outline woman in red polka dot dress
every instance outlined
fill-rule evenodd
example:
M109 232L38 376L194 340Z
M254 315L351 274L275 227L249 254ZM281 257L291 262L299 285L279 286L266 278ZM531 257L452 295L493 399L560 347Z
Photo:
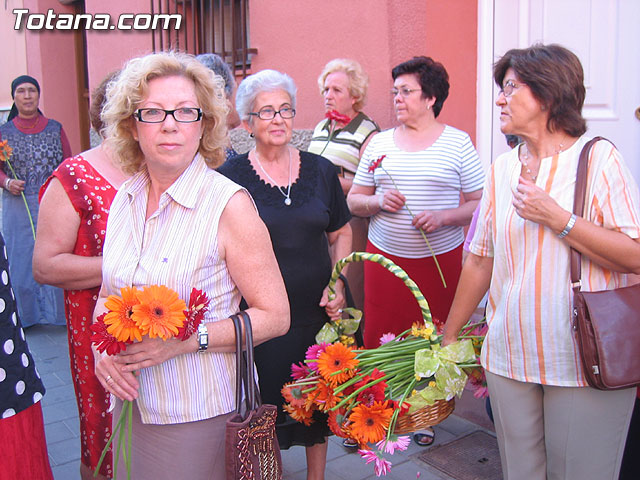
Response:
M110 205L119 187L126 177L113 162L106 146L102 145L76 156L65 160L45 183L40 192L41 200L33 262L36 281L64 288L71 369L79 412L81 448L81 476L83 480L91 478L102 451L111 434L111 415L108 411L109 396L94 374L94 359L90 342L92 316L102 280L102 249ZM91 115L92 126L99 132L102 126L99 115L104 99L104 92L108 83L107 78L94 94ZM111 478L113 474L110 453L101 466L99 478Z

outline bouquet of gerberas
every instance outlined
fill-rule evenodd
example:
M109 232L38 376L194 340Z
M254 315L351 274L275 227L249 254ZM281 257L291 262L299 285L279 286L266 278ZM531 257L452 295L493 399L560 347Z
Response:
M441 347L441 336L436 334L427 303L417 287L399 267L380 255L356 252L336 264L330 288L343 265L351 261L370 260L381 264L401 278L414 294L422 310L423 320L396 337L390 334L383 336L380 347L367 350L353 348L341 342L315 344L308 349L305 362L292 366L292 382L283 385L282 394L287 402L284 408L294 419L308 425L313 421L312 416L315 410L328 413L329 426L334 434L355 440L360 446L359 452L367 463L375 462L375 472L378 476L388 473L392 464L382 454L407 449L409 438L400 434L438 423L452 411L452 398L461 394L467 381L465 369L478 366L471 339L462 338L457 343ZM444 406L440 419L430 419L430 425L417 425L409 420L411 416L420 417L422 412L437 405Z
M122 287L121 296L110 295L104 304L108 311L99 316L91 328L93 333L91 340L100 353L105 352L109 355L114 355L126 349L127 344L142 340L145 335L151 338L159 337L165 340L174 337L185 341L196 331L208 308L209 300L204 292L194 288L191 292L188 307L175 291L165 286L154 285L145 287L141 290L134 287ZM131 429L133 402L125 400L120 417L116 423L110 439L104 449L94 473L95 478L117 432L125 430L128 435L120 434L114 458L114 472L116 472L121 449L127 469L127 479L131 478Z

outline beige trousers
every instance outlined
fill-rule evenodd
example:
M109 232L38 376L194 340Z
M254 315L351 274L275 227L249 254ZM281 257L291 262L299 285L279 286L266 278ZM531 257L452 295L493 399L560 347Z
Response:
M521 382L486 372L491 404L494 416L502 464L504 480L617 480L635 398L635 389L612 391L602 391L587 387L560 387Z

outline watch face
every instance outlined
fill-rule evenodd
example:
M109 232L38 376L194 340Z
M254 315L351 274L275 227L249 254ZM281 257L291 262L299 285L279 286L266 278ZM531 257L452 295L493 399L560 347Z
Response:
M205 325L201 324L198 328L198 347L199 351L203 351L207 349L208 345L208 331Z

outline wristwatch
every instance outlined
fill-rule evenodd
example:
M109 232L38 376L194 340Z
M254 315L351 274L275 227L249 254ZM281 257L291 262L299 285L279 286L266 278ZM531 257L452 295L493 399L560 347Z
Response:
M208 330L205 324L201 323L198 327L197 331L198 353L202 353L206 351L209 345L208 336Z

